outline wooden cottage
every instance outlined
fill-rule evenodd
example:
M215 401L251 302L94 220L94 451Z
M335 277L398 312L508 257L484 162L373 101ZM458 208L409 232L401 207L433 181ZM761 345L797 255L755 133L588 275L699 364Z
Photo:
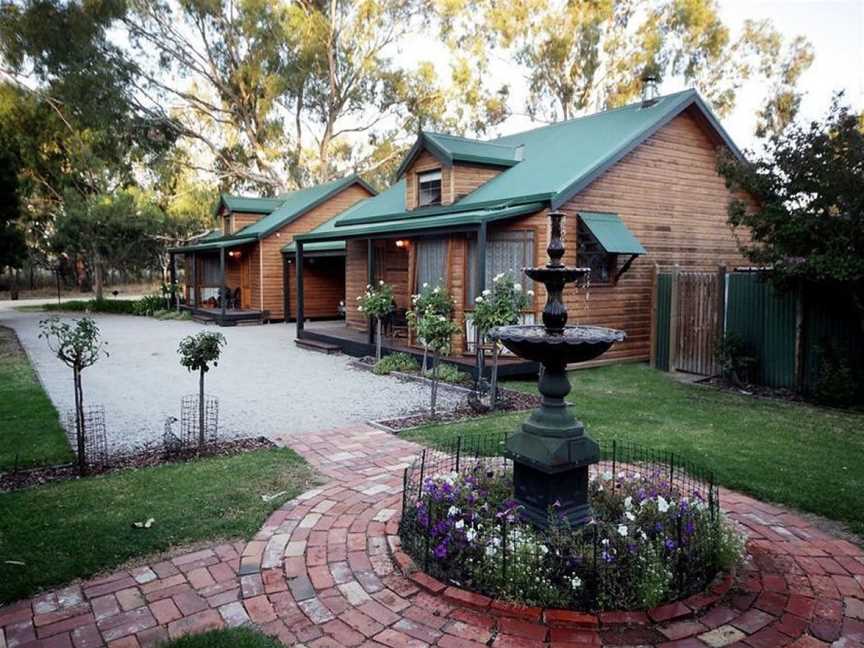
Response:
M229 325L244 321L277 321L293 317L297 310L296 299L292 299L290 286L295 276L293 260L283 256L283 250L297 235L314 229L355 204L376 193L356 175L271 198L244 197L222 194L216 207L216 214L222 229L189 244L169 250L172 255L184 257L184 306L191 310L196 318ZM307 291L303 310L307 318L336 318L344 314L345 284L345 244L340 252L320 258L307 257L304 262Z
M474 344L470 315L475 299L498 273L510 272L536 291L534 302L522 318L527 322L538 320L546 297L541 286L530 286L520 268L545 263L550 209L565 211L566 264L591 268L590 284L565 293L571 322L602 325L624 330L628 338L604 356L605 361L649 359L650 349L652 297L655 267L679 265L682 270L705 270L742 262L735 234L727 224L727 208L731 195L715 166L718 147L741 154L697 92L690 90L488 141L422 132L400 166L397 181L390 189L347 210L330 223L295 238L296 256L300 262L313 247L345 242L347 321L336 325L305 324L300 314L297 337L337 344L349 351L368 352L369 322L352 306L367 284L381 279L395 286L397 308L408 309L411 297L424 283L439 284L453 295L460 332L453 339L454 359L471 354ZM387 343L394 348L411 348L413 341L397 328ZM296 290L304 291L302 274Z

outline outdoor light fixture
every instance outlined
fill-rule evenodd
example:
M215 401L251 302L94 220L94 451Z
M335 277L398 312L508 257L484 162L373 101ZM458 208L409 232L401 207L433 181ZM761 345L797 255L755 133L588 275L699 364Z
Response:
M228 256L234 258L234 257L238 258L241 256L241 252L233 250L228 252Z
M396 240L395 243L396 247L401 248L406 247L408 246L408 242L407 240L403 240L399 239L401 240Z

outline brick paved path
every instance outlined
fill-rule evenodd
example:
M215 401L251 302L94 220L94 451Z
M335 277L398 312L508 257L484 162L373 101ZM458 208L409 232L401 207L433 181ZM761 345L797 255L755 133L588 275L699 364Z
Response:
M722 507L749 530L751 561L734 582L727 578L710 592L642 614L575 614L504 605L441 584L418 573L402 575L408 558L399 551L396 530L399 513L402 471L418 448L378 430L356 428L286 440L330 481L323 487L306 493L275 512L249 544L222 545L53 592L0 609L0 648L37 647L76 648L152 646L165 639L219 627L253 623L290 645L329 648L344 646L539 647L544 646L661 646L665 648L745 647L864 648L864 551L848 542L831 538L789 512L732 492L721 492Z

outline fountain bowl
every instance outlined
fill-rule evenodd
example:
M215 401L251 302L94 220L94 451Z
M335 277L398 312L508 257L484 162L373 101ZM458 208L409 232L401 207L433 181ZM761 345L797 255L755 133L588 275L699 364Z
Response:
M597 326L579 325L565 326L561 334L550 334L543 325L512 325L493 328L489 334L491 339L500 341L505 347L518 356L547 365L565 365L571 363L585 362L595 359L604 353L615 343L625 340L625 333L619 330Z

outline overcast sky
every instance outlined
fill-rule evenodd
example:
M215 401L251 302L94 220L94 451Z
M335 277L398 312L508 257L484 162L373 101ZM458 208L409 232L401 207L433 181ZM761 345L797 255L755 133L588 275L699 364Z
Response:
M813 45L816 57L812 66L802 77L801 86L806 92L800 116L805 119L817 118L825 113L835 90L845 90L848 102L858 109L864 108L864 0L720 0L723 20L737 33L745 19L770 19L788 40L799 34L805 35ZM741 88L734 113L722 121L740 148L750 148L754 142L755 112L766 93L756 81ZM407 60L435 60L441 75L448 74L446 47L422 38L421 42L410 40L401 53ZM514 78L507 65L493 63L493 81L510 83L511 89L511 108L517 113L524 110L525 83L519 78ZM531 128L532 123L527 116L516 114L495 130L497 134L507 134ZM670 93L684 89L679 81L667 80L661 88L661 92Z

